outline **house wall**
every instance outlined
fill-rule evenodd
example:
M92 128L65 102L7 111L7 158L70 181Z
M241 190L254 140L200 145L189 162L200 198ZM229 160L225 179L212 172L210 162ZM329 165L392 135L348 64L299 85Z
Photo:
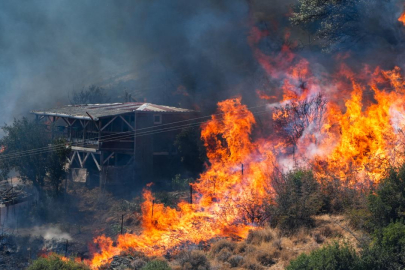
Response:
M197 117L197 113L172 113L138 112L134 113L133 112L120 115L133 127L137 124L135 133L119 116L100 132L99 130L112 120L116 116L105 117L101 118L96 122L88 120L79 120L69 119L69 123L75 122L69 127L64 121L58 120L58 126L60 126L61 134L79 146L95 148L104 156L100 159L100 154L97 155L100 165L111 153L115 153L103 166L110 169L101 172L107 174L106 178L109 182L113 178L128 179L128 169L123 167L122 172L126 176L119 177L120 170L113 170L114 167L119 168L126 165L133 155L135 155L133 172L131 178L135 178L139 186L152 181L170 178L171 169L178 158L177 152L174 143L177 135L185 125L196 123L191 121L183 122L191 118ZM84 165L89 171L89 176L99 172L92 157L88 157ZM79 160L75 160L70 167L74 168L80 168ZM78 153L83 161L86 153ZM97 141L101 136L101 143ZM134 135L137 136L134 143ZM83 124L87 125L83 129Z

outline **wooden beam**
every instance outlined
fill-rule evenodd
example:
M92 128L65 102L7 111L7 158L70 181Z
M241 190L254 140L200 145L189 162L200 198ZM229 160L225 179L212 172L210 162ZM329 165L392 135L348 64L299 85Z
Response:
M133 162L134 158L133 154L130 159L127 163L126 166L131 164Z
M91 153L93 159L99 171L101 171L101 168L98 162L93 153Z
M96 121L94 119L87 111L86 113L92 120L97 130L99 131L99 128Z
M77 120L78 119L73 119L73 121L70 125L72 126ZM69 122L71 121L69 120L68 120Z
M121 116L119 116L128 127L133 131L134 131L134 128L126 121L124 117L120 115Z
M105 126L100 129L100 131L102 131L109 125L118 117L116 116L112 118Z
M103 162L102 164L104 165L114 154L114 152L112 152Z
M83 164L84 165L88 158L90 154L91 153L87 152L82 162Z
M80 120L80 122L83 128L86 128L89 123L89 121L84 122L86 121L83 120Z
M77 153L77 151L74 151L70 160L69 165L70 166L71 166L74 160L75 156Z
M69 127L71 126L70 122L66 120L66 119L62 117L61 119L66 123L67 123Z
M78 157L79 163L81 168L83 168L83 165L81 157L79 151L77 155Z

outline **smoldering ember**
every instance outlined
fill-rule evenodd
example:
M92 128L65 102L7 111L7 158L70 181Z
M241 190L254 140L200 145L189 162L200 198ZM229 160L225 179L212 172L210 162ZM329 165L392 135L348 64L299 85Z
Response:
M173 0L71 1L63 0L23 1L0 1L0 119L2 123L0 135L0 269L54 270L59 269L161 270L282 269L405 269L405 1L393 0L323 0L211 0L195 1Z

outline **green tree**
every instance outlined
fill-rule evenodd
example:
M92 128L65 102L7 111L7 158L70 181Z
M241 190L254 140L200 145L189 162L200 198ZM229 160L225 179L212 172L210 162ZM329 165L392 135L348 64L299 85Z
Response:
M8 173L13 169L18 172L22 180L31 183L40 192L47 188L51 189L55 195L59 194L60 184L62 179L65 175L65 165L70 148L66 148L66 143L62 140L58 139L52 144L51 135L45 130L44 126L39 124L35 121L30 121L26 118L15 119L12 125L6 125L2 127L5 135L0 141L0 144L4 150L2 159L0 155L0 168L3 178L7 177Z
M405 163L400 169L391 169L388 176L380 182L375 192L368 197L368 208L371 214L371 221L375 228L381 228L387 226L391 222L395 222L404 218L405 216Z
M68 169L66 166L67 158L72 150L68 147L67 140L60 138L53 141L53 146L56 149L48 154L47 164L47 173L53 194L57 198L60 194L63 180L66 178L66 174Z
M318 213L322 206L322 196L320 186L313 175L311 171L302 170L298 169L280 177L275 179L273 182L275 193L275 201L276 203L275 218L282 229L290 230L294 230L302 226L311 226L313 221L312 216Z
M391 16L392 12L395 8L396 2L391 0L384 1L376 0L299 0L297 6L290 19L292 25L298 25L307 30L310 35L316 37L317 41L325 51L335 51L351 49L357 45L362 49L362 44L381 42L393 46L397 45L402 38L397 34L393 26L398 26L395 16ZM389 23L380 23L384 21Z

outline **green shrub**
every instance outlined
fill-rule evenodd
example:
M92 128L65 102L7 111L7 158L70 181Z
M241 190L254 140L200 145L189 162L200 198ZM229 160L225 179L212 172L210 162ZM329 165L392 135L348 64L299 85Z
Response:
M171 270L171 269L166 261L157 259L156 259L147 263L142 269L143 270Z
M375 234L375 238L373 243L368 247L364 249L362 253L363 269L403 269L405 265L405 225L399 222L395 223L392 223Z
M28 268L28 270L87 270L89 269L86 265L72 261L63 261L60 256L54 254L52 255L51 255L47 258L39 258L34 261Z
M311 171L299 170L295 170L273 181L274 189L276 194L275 201L277 205L275 217L275 220L282 230L290 231L294 231L302 226L311 226L313 222L312 216L318 213L322 206L322 196L320 186L313 175Z
M347 245L348 244L342 245L336 242L333 244L325 247L312 252L308 255L302 254L296 259L291 261L289 266L285 269L292 270L316 270L342 270L361 269L361 262L354 249Z
M368 208L371 213L371 218L373 225L377 228L381 228L387 226L391 222L395 222L399 220L404 217L405 209L405 164L398 170L392 169L387 177L381 181L376 190L374 194L369 195L368 200Z

